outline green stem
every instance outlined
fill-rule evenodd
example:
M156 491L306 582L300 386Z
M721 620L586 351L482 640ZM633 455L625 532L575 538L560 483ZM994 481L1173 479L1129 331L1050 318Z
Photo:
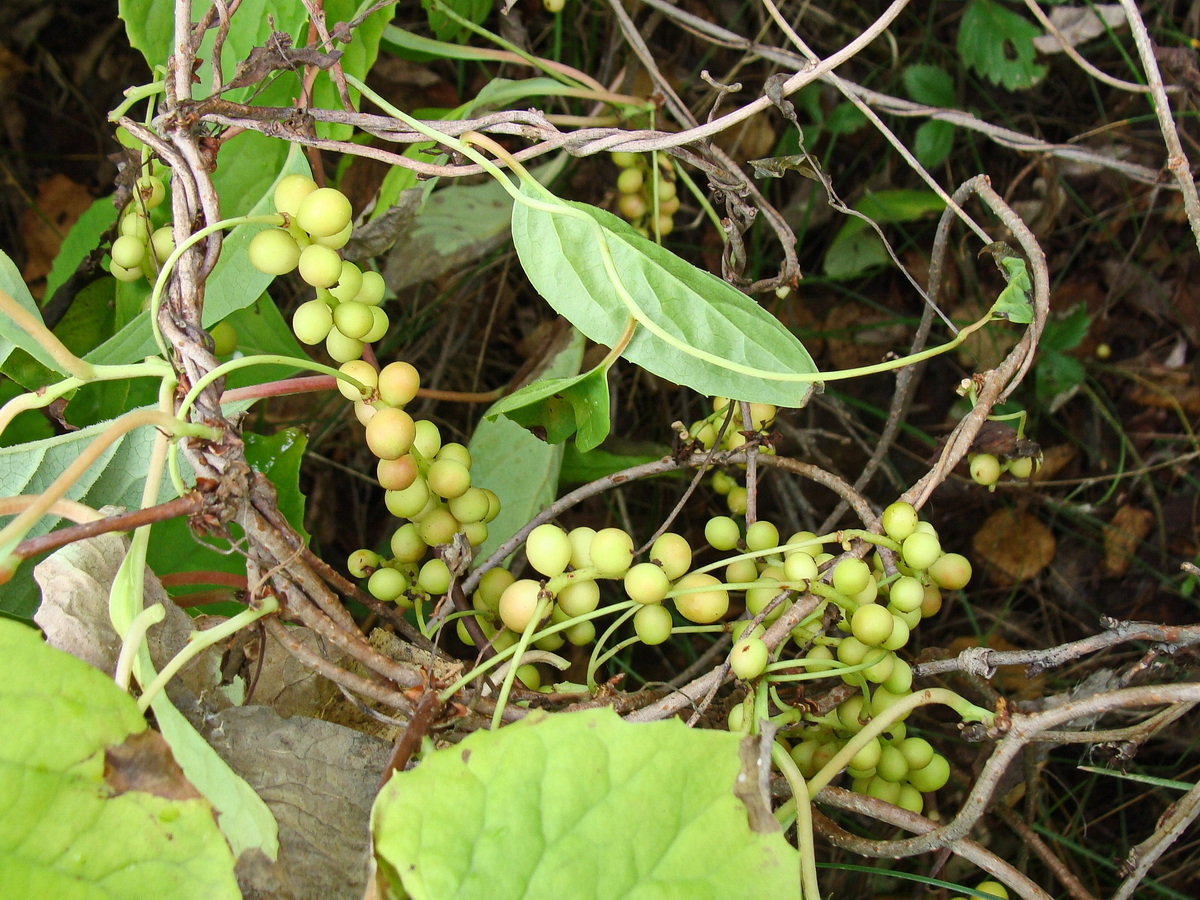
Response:
M128 691L131 672L137 654L149 628L163 620L166 614L165 607L161 604L156 604L143 610L134 617L127 630L120 649L114 676L115 683L123 691Z
M164 92L165 88L165 82L161 80L142 85L128 88L124 91L125 99L114 109L109 113L108 118L110 122L117 122L133 106L139 101Z
M802 773L785 748L777 742L772 744L772 761L788 782L795 801L796 828L799 857L802 900L819 900L819 888L817 880L810 797L816 793L810 785L806 786Z
M138 700L139 709L143 712L147 710L155 697L182 667L209 647L222 641L265 616L272 614L279 609L279 601L273 596L265 596L259 609L247 609L213 628L191 633L187 643L164 667L146 688Z
M640 605L632 599L621 605L626 607L624 612L608 626L596 642L589 660L586 678L586 683L590 691L596 691L595 674L600 664L599 658L601 650L609 638L621 625L635 614ZM612 654L610 653L604 659L610 658Z
M85 382L93 377L94 366L73 354L44 323L39 316L24 307L5 291L0 288L0 313L8 317L21 330L25 332L37 342L54 361L59 371Z
M518 661L530 644L540 622L548 614L554 599L548 595L538 600L533 616L527 624L514 648L513 659ZM502 723L503 715L519 666L513 663L505 674L497 697L496 706L491 723L491 730L497 730Z

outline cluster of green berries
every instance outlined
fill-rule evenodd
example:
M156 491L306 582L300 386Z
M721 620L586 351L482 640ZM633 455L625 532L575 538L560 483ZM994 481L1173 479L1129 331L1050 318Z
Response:
M968 465L971 478L977 483L993 491L1002 474L1007 473L1015 479L1026 480L1037 470L1037 459L1032 456L1010 457L999 457L990 453L975 453L968 455Z
M777 408L771 404L749 403L752 431L746 432L740 409L736 408L723 433L720 429L728 414L729 398L717 397L712 400L712 413L705 418L693 423L687 431L687 437L705 449L712 449L720 436L719 450L737 450L753 439L759 439L769 434L777 413ZM726 498L726 503L731 515L742 516L746 515L748 494L746 487L742 485L729 473L717 470L712 476L711 483L715 493ZM759 451L769 455L775 453L773 445L764 442Z
M616 182L618 193L617 207L621 216L648 237L657 234L664 237L672 232L674 225L674 215L680 206L673 170L664 156L656 170L646 155L619 151L612 154L613 162L621 169Z
M367 387L370 395L364 398L350 383L339 381L339 390L354 403L356 415L365 427L367 446L377 458L377 477L384 490L387 510L404 522L392 533L389 558L363 548L352 553L347 566L354 577L368 578L367 588L376 598L407 608L448 592L452 573L442 558L429 556L430 548L451 543L460 532L473 548L487 540L487 526L500 511L499 499L494 492L472 485L470 450L460 443L444 442L436 424L428 420L414 420L403 408L416 397L420 383L419 372L409 363L397 360L378 371L364 360L350 360L339 369Z
M917 623L941 610L943 590L959 590L968 583L972 568L964 556L944 552L933 526L921 520L911 504L897 502L883 511L881 544L895 550L897 571L887 575L880 557L835 559L816 535L801 531L780 544L776 527L768 522L755 522L741 538L736 521L724 516L709 521L705 536L716 549L746 548L749 552L733 558L723 574L725 587L745 589L745 609L768 624L790 607L797 592L816 594L822 602L789 633L799 656L785 660L787 642L775 651L779 660L770 669L805 672L810 677L837 677L864 690L822 717L804 716L780 734L791 743L791 755L806 778L814 777L869 720L912 692L912 670L900 655ZM924 794L940 789L949 777L949 764L923 739L907 736L902 720L855 755L848 769L854 790L920 813ZM770 653L757 631L738 634L729 659L734 674L748 680L762 676L770 664ZM745 707L737 705L731 713L730 727L741 728Z
M291 320L297 339L310 346L323 343L329 356L340 364L361 358L364 345L382 339L390 324L381 306L386 288L381 274L343 260L339 252L348 243L352 230L352 209L349 200L335 188L320 188L311 178L293 173L279 180L272 196L276 211L286 217L287 226L264 229L253 237L248 250L251 263L263 273L276 276L298 270L302 279L316 289L316 298L299 305Z
M140 176L135 182L133 196L120 213L117 226L118 234L114 239L110 249L110 272L118 281L131 282L144 278L152 282L156 279L160 268L174 250L173 230L169 222L155 228L153 213L162 206L166 196L166 189L161 178L148 173Z

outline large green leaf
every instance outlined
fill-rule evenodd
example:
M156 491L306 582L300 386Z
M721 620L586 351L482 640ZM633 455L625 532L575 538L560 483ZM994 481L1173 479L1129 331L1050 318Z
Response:
M488 526L488 539L477 549L476 558L484 559L553 501L557 495L564 444L547 444L507 417L493 417L489 409L474 431L469 444L472 460L472 479L474 484L494 491L501 501L501 512ZM583 357L584 339L574 331L570 343L551 360L546 375L551 378L578 373Z
M816 375L816 365L801 343L780 323L753 300L711 274L697 268L643 236L618 217L587 204L567 203L576 215L560 211L559 202L547 205L541 192L527 186L521 191L537 205L515 204L511 228L519 258L531 282L552 307L593 340L611 348L620 340L632 313L641 323L622 355L654 374L708 395L727 396L791 408L805 405L813 385L800 379ZM601 260L606 248L611 257L615 274L636 308L632 311Z
M690 729L678 720L644 724L625 723L609 708L531 718L495 732L477 732L458 745L429 755L413 770L396 774L380 793L371 818L380 874L414 900L502 900L531 897L649 898L775 900L799 897L798 856L779 830L756 832L750 828L746 807L733 791L740 775L739 736L727 732Z
M0 805L5 825L0 831L0 864L5 896L111 900L160 896L177 900L239 897L230 850L217 828L209 804L201 798L175 799L114 783L105 755L147 727L134 702L103 674L75 658L44 645L35 630L0 619L0 734Z

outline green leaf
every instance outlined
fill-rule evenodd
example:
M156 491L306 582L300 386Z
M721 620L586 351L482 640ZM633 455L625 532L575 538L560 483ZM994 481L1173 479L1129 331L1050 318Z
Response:
M64 374L53 358L28 332L21 328L7 315L0 315L0 367L7 362L14 349L18 347L44 366L60 374ZM30 312L38 321L42 321L41 312L29 291L16 266L7 254L0 250L0 289L9 295L17 304Z
M415 769L395 774L379 795L372 813L372 831L380 875L413 900L589 896L593 898L738 898L742 900L799 898L798 855L778 830L758 834L749 827L746 807L733 792L740 773L738 734L688 728L678 720L641 724L626 723L609 708L528 718L495 732L477 732L456 746L429 754Z
M1079 360L1061 353L1047 353L1039 356L1034 372L1035 378L1035 392L1039 401L1050 402L1084 383L1086 379L1086 372Z
M1047 321L1038 344L1038 349L1045 353L1055 352L1059 353L1074 349L1079 346L1087 335L1091 322L1085 303L1079 302L1066 316L1052 318Z
M955 103L955 91L953 79L946 70L938 66L923 64L915 64L904 68L903 79L908 95L915 101L929 106L950 107Z
M553 501L557 495L564 444L548 444L504 416L490 417L490 409L474 431L469 443L472 460L472 481L479 486L494 491L501 501L501 512L488 526L488 539L477 549L476 558L484 559ZM585 342L580 334L572 329L570 341L552 360L546 371L547 376L554 377L577 373L582 362Z
M844 223L827 250L823 266L826 275L837 280L858 277L873 268L887 263L889 259L885 246L866 221L857 217L850 217ZM878 224L910 222L921 219L944 208L944 201L932 191L918 190L885 190L864 195L854 206L857 211Z
M502 415L527 428L542 428L546 442L557 445L578 432L576 442L582 451L588 451L599 445L608 435L610 429L607 375L609 365L602 365L586 373L566 378L549 378L534 382L495 403L486 414L490 419Z
M927 168L933 168L944 162L949 156L953 148L955 128L951 123L938 120L933 120L921 124L915 133L913 150L919 162Z
M990 252L1008 283L991 309L991 313L994 318L1005 319L1016 324L1028 324L1032 322L1033 309L1029 298L1032 288L1025 261L1002 242L996 242L985 247L981 252Z
M835 136L852 134L866 125L868 121L864 113L848 100L836 105L830 112L824 121L823 126L826 131Z
M793 335L757 303L718 278L695 267L643 236L618 217L587 204L557 202L547 204L542 194L527 186L521 189L538 207L517 203L512 212L512 232L518 256L532 284L550 305L592 340L612 348L621 340L632 313L640 323L622 356L650 372L710 396L732 396L788 408L804 406L813 388L801 379L818 373L811 356ZM603 252L611 254L613 268L635 310L631 310L601 261ZM562 212L560 203L576 213Z
M241 897L233 873L233 858L214 821L211 807L204 799L173 799L109 783L105 753L147 729L135 703L103 674L75 658L44 645L35 630L0 619L0 732L7 737L0 745L0 808L5 809L5 826L0 837L0 864L7 896L85 898L99 900L161 896L178 900Z
M493 5L491 0L422 0L422 6L426 9L430 26L437 38L442 41L465 41L470 34L466 28L449 17L443 10L448 8L475 24L480 24L485 20Z
M957 44L958 51L964 63L974 69L983 77L1011 91L1030 88L1045 76L1047 68L1034 62L1037 56L1032 40L1042 34L1042 30L1019 14L992 0L970 0L960 23Z
M265 227L260 225L239 225L226 235L218 263L206 283L202 324L208 328L235 312L255 304L273 279L250 264L247 250L250 240ZM144 310L110 339L85 357L93 363L121 364L138 361L158 352L150 328L149 312ZM290 173L311 174L301 145L293 144L289 148L284 164L263 188L250 213L256 215L274 213L272 196L275 182Z
M96 200L74 223L63 241L47 278L45 297L50 298L54 293L74 272L82 260L99 245L101 235L116 222L118 211L113 205L111 197L103 197Z
M644 449L640 445L636 448L645 452L616 453L597 448L583 453L575 444L566 444L560 477L560 482L567 484L587 483L634 466L655 462L671 454L671 448L665 445L660 446L650 445Z

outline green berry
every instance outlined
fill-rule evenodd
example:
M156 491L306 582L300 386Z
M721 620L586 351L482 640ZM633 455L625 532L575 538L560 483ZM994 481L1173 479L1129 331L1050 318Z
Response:
M448 508L457 520L464 525L483 522L488 513L490 506L489 498L483 489L476 487L470 487L462 495L448 500Z
M710 519L705 526L705 539L715 550L726 551L734 549L741 536L737 522L728 516L718 516Z
M977 483L983 486L992 486L996 484L1001 474L1001 465L999 459L994 454L980 453L972 456L969 462L970 477Z
M889 604L900 611L907 612L919 609L924 601L925 587L919 579L913 576L901 576L890 586L889 599Z
M377 466L377 479L382 487L387 491L398 491L406 489L414 483L419 473L419 468L414 458L409 454L405 454L397 458L389 460L383 459L379 460Z
M359 549L350 554L347 561L347 569L352 577L357 578L367 577L381 564L381 557L376 553L367 549Z
M1023 480L1030 478L1034 471L1035 467L1035 461L1033 457L1023 457L1009 460L1007 464L1007 471L1015 478Z
M894 626L894 619L891 613L885 608L874 603L870 603L858 607L851 618L851 630L854 637L865 645L872 646L878 646L889 638Z
M343 304L353 303L363 307L372 308L366 304L359 304L355 299L360 290L363 279L363 273L356 264L344 260L341 269L337 283L329 288L330 294Z
M497 612L500 598L504 590L516 580L510 571L499 567L495 567L485 572L480 581L472 602L478 601L476 608L481 604L488 612Z
M732 672L738 678L742 680L751 680L759 677L765 670L769 657L769 652L767 646L761 639L754 637L742 639L735 643L730 653L729 661Z
M430 546L450 543L459 528L459 523L446 508L437 507L422 515L416 523L418 532L423 541Z
M560 590L557 595L557 602L559 607L568 618L572 618L592 612L598 607L600 599L599 587L594 580L582 580L573 582Z
M644 179L644 174L640 168L625 168L619 175L617 181L617 190L623 194L636 194L642 190Z
M674 580L685 574L690 569L692 558L692 551L690 545L686 539L680 535L671 532L667 532L659 536L652 545L649 552L649 558L661 564L663 572L669 580Z
M902 541L916 531L919 520L917 511L910 503L898 501L886 507L881 517L881 523L885 533L894 540Z
M135 184L135 189L138 193L142 206L147 210L153 210L164 202L166 192L162 179L149 174L144 174L138 178Z
M728 592L722 587L718 579L707 573L689 573L675 582L672 590L676 607L682 616L692 622L699 624L710 624L719 620L728 612L729 602Z
M296 217L296 221L300 228L316 238L333 236L340 232L351 222L352 210L349 200L338 190L331 188L318 188L305 196L301 202Z
M521 579L510 584L501 594L498 604L498 612L506 627L517 633L523 632L532 620L537 608L541 587L539 582L529 579Z
M663 643L670 637L673 625L672 618L669 610L660 604L643 606L633 615L633 626L638 637L645 645L657 645Z
M330 330L325 340L325 349L329 356L338 363L342 363L361 358L364 345L361 340L347 336L335 327Z
M390 549L394 557L398 562L412 564L420 561L425 556L428 546L421 538L414 523L408 522L396 529L390 541Z
M564 572L571 559L571 545L565 530L551 523L545 523L534 528L526 540L526 556L531 566L540 573L548 577L553 577ZM452 465L458 465L461 469L461 464L446 461Z
M366 427L366 443L373 454L380 459L396 459L408 452L413 443L415 428L412 418L403 410L394 408L385 408L378 411Z
M113 263L125 269L133 269L140 266L146 254L147 246L146 242L137 237L129 235L122 235L114 240L110 252Z
M336 284L340 276L342 261L336 250L313 244L301 250L298 261L299 273L305 282L317 288L328 288Z
M755 551L768 550L779 546L779 534L778 529L772 522L760 520L747 527L745 538L745 543L748 550Z
M662 603L670 587L670 580L662 568L654 563L646 562L631 567L625 575L623 583L627 595L636 602L646 605Z
M418 575L417 582L421 589L431 595L443 595L449 590L451 575L447 565L441 558L433 558L423 564Z
M385 312L380 307L369 307L371 311L373 322L372 327L362 339L363 343L374 343L382 339L386 334L390 326L388 318Z
M390 512L396 517L412 519L424 509L431 495L425 479L417 477L407 488L387 491L385 495L385 504Z
M872 573L869 565L861 559L850 558L841 560L834 568L832 582L834 589L844 596L853 597L867 588L869 583L873 580Z
M612 577L621 577L627 572L632 563L634 547L632 537L619 528L607 528L599 530L592 539L589 549L591 563L601 575Z
M959 590L965 587L971 578L972 568L968 559L960 554L954 553L947 553L938 558L928 569L929 576L938 587L945 590Z
M416 431L413 441L413 445L420 456L427 460L434 460L441 447L442 439L440 431L434 423L428 420L423 419L416 422ZM381 373L381 396L383 392L383 377Z
M284 275L296 269L301 255L300 248L290 233L280 228L269 228L256 233L248 245L248 257L252 265L261 272L275 276Z
M401 572L396 569L385 567L376 570L369 578L367 588L369 592L378 599L384 602L396 602L409 586L408 578Z
M439 496L447 500L456 499L466 493L471 487L471 475L468 469L461 463L456 460L438 458L429 466L426 476L430 489Z
M381 273L371 270L361 272L362 279L359 291L352 299L369 306L379 306L384 299L386 286Z
M591 566L590 545L597 531L587 526L579 526L573 529L567 534L572 546L571 566L576 569L583 569Z
M378 374L372 365L362 360L352 360L340 365L339 371L365 385L369 392L373 392L377 384ZM353 401L364 399L362 393L350 382L339 379L336 384L339 392L349 400Z
M897 749L902 753L911 769L918 769L923 768L931 762L935 752L933 747L927 740L917 737L906 737L897 744Z
M939 790L948 782L950 771L949 764L945 757L936 753L930 763L922 768L908 771L908 781L916 789L924 794Z
M942 553L940 543L936 535L921 531L917 531L903 541L901 552L905 563L914 570L924 570L934 563Z
M306 175L292 174L284 177L277 182L273 194L273 201L276 211L284 213L293 218L297 217L302 201L307 195L317 190L317 183Z

